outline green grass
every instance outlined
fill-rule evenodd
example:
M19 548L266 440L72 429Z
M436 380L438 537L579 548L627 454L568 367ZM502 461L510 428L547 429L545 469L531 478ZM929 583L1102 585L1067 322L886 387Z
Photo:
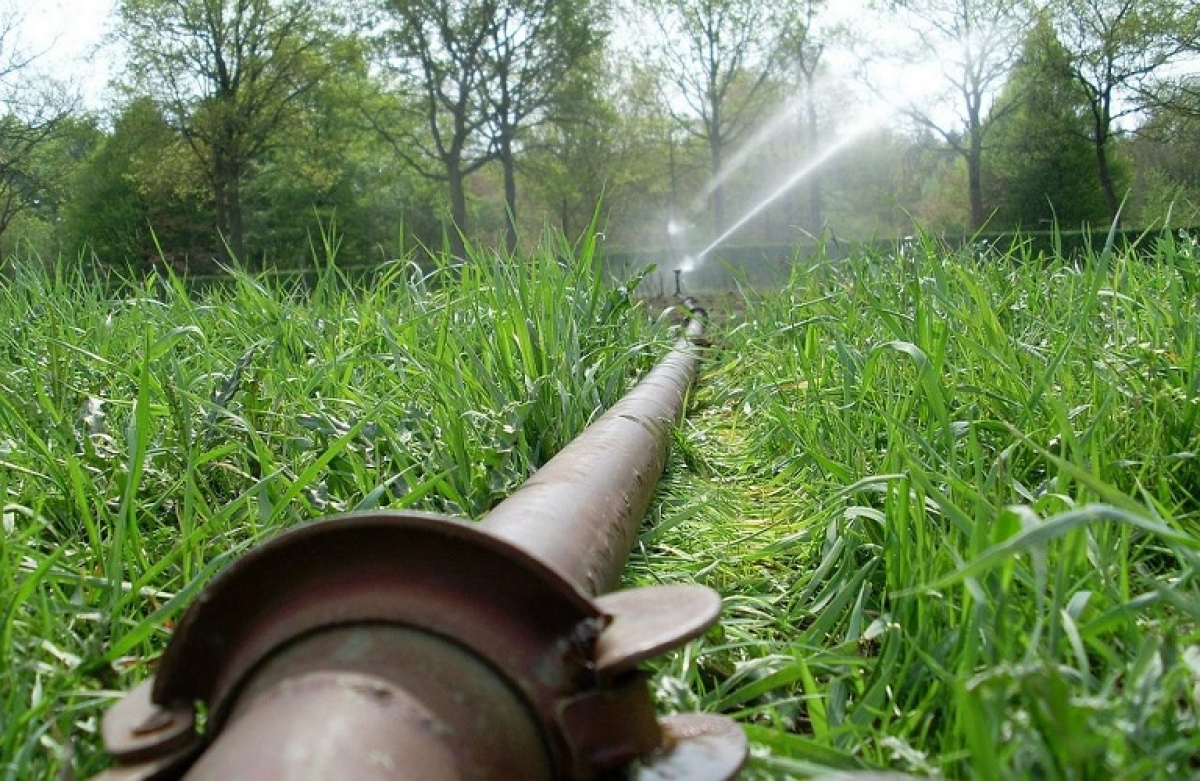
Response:
M426 274L402 262L386 268L372 286L353 289L330 267L312 289L237 274L226 284L193 293L176 280L126 285L115 295L77 275L56 277L18 267L0 287L0 319L11 325L0 333L0 484L4 526L0 544L0 778L45 777L72 761L86 774L101 767L97 716L121 692L149 673L183 607L215 571L259 541L290 525L334 512L404 506L476 518L509 493L616 399L661 355L668 333L653 333L627 292L602 285L593 246L550 241L532 258L506 263L479 251L469 263Z
M1165 236L1150 262L1098 252L1079 268L1054 259L954 255L927 239L903 258L871 258L799 269L783 292L748 296L745 315L728 322L680 435L675 462L633 568L634 581L698 574L728 596L723 627L660 671L661 694L679 707L732 711L759 747L751 778L873 768L989 779L1188 776L1200 770L1200 630L1200 467L1197 245Z
M1200 597L1199 276L1194 242L1163 235L1148 260L1098 251L1079 267L1022 250L974 258L923 240L902 255L800 265L786 288L727 301L658 496L630 562L628 582L699 581L721 590L727 607L720 627L656 665L655 685L663 709L725 711L745 725L753 743L752 779L881 769L981 779L1189 776L1200 753ZM4 778L48 777L73 763L86 775L104 765L97 734L99 713L152 668L184 606L215 570L277 530L323 514L376 507L414 507L476 518L525 479L663 354L667 335L626 292L602 285L592 247L549 239L534 256L510 263L477 251L469 263L426 275L397 263L365 290L326 269L313 288L241 275L201 293L172 280L102 289L79 277L8 268L0 292L0 476L4 507L0 554L0 760Z

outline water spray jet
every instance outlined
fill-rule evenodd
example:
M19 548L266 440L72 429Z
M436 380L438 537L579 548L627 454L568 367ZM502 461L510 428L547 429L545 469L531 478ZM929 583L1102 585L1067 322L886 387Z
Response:
M791 95L783 101L783 107L766 121L750 138L738 146L737 150L725 160L721 171L710 179L708 183L695 194L691 207L694 212L703 209L707 200L717 188L738 171L749 161L757 150L792 124L803 107L799 105L803 99L800 95ZM827 76L808 88L818 92L829 89L837 76Z
M835 142L825 147L790 176L783 183L756 204L699 252L695 256L697 260L702 260L714 250L794 187L862 136L878 127L886 120L882 114L870 114L860 118L849 125Z

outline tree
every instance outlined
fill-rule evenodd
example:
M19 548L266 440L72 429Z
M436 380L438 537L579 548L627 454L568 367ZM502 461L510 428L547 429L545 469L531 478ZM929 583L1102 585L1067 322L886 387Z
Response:
M269 250L271 258L294 258L302 263L312 255L314 247L322 251L318 231L336 232L339 262L366 263L372 255L394 257L405 249L397 244L401 238L413 238L427 246L441 236L436 221L438 200L431 186L394 155L386 140L362 123L361 107L380 100L379 80L371 78L363 43L349 38L335 43L341 50L336 58L342 66L298 99L298 111L291 124L289 143L273 148L258 165L255 178L245 190L247 240Z
M1120 210L1120 199L1110 157L1117 120L1141 109L1132 99L1154 82L1154 77L1186 51L1191 34L1181 34L1194 20L1195 11L1191 3L1178 0L1060 0L1053 6L1059 38L1070 52L1072 76L1085 94L1091 118L1091 137L1098 176L1110 219L1116 221Z
M727 223L724 184L726 152L765 111L763 96L769 77L778 63L781 43L787 30L786 23L795 18L787 2L763 4L754 0L639 0L658 29L661 44L650 58L657 61L672 90L666 101L679 127L686 133L703 140L708 146L712 177L711 198L714 232L723 233Z
M604 43L604 26L597 3L592 0L507 0L496 5L497 17L486 39L486 77L481 80L491 147L502 168L507 217L505 234L507 248L511 253L516 247L516 166L515 153L521 132L556 119L565 124L573 122L572 102L577 106L588 105L589 75L597 70L596 59Z
M1200 4L1193 4L1189 9L1186 5L1181 9L1178 21L1173 30L1166 31L1170 41L1170 47L1178 52L1178 62L1181 67L1167 67L1156 71L1153 77L1144 81L1139 87L1139 100L1151 111L1157 113L1164 111L1168 113L1200 118L1200 75L1194 66L1200 55Z
M373 127L390 143L396 154L427 178L445 182L449 191L451 226L448 236L452 253L462 255L461 234L467 231L466 178L493 159L485 132L489 118L482 89L489 69L486 47L498 22L497 7L499 0L380 0L391 24L378 38L384 67L395 88L391 100L366 106L365 112Z
M612 125L608 141L609 151L603 172L597 171L588 181L603 183L606 244L611 246L634 249L666 245L675 252L694 247L702 237L693 233L679 205L685 194L699 192L711 178L706 145L698 137L681 133L666 104L660 98L660 76L653 68L629 58L614 58L605 96L612 109ZM588 119L589 133L602 129L605 113L601 112L598 119ZM585 168L577 167L575 176L588 176Z
M242 189L257 163L282 139L300 107L297 98L313 88L329 72L331 64L323 56L324 44L333 34L329 21L321 17L314 3L301 0L120 0L120 35L127 47L133 88L155 100L200 162L211 193L217 224L233 256L245 259Z
M29 118L9 114L0 116L0 237L5 233L18 215L33 208L38 203L39 195L46 189L39 163L40 153L52 142L62 117L41 115Z
M1157 223L1167 225L1200 226L1200 81L1190 84L1182 78L1178 84L1186 90L1175 95L1173 100L1150 109L1128 144L1138 181L1130 200L1139 213L1142 224ZM1186 89L1192 89L1194 97L1188 100Z
M48 172L40 163L43 151L55 142L57 133L72 111L74 101L63 86L47 76L33 72L37 57L23 49L20 43L20 17L9 10L0 13L0 237L18 215L35 207L49 185L46 178Z
M1149 90L1143 90L1142 98L1149 106L1165 108L1175 113L1200 119L1200 75L1194 66L1200 55L1200 5L1192 4L1190 11L1185 5L1172 36L1173 47L1179 51L1179 60L1185 67L1170 69L1158 73Z
M860 136L848 150L829 161L826 170L825 210L829 236L834 242L847 239L869 241L911 233L914 218L933 232L960 233L965 229L965 212L960 205L964 170L960 159L938 146L930 131L919 127L915 133L897 128L882 127Z
M984 168L996 211L994 220L1002 226L1015 225L1034 230L1054 222L1067 227L1103 221L1107 213L1088 141L1088 103L1072 77L1070 53L1063 47L1047 17L1041 16L1026 38L1011 77L996 102L989 155Z
M112 130L96 147L75 176L73 192L64 209L68 245L73 253L86 252L100 263L121 268L148 267L166 261L176 270L212 270L208 263L221 250L211 231L212 212L207 206L205 176L195 155L150 98L140 98L128 103L115 118Z
M574 236L589 225L602 199L607 193L609 205L622 200L625 193L620 191L623 164L630 161L620 148L622 119L614 105L595 94L578 96L569 114L557 116L555 121L541 124L531 129L523 138L522 172L526 175L526 189L543 214L550 215L564 235Z
M994 97L1005 82L1020 50L1019 42L1028 23L1023 0L914 0L892 4L900 9L904 22L916 35L907 59L917 65L938 67L945 90L937 99L909 100L898 108L916 123L938 135L966 164L970 230L979 229L986 220L982 179L983 161L989 114L996 120L1007 110L1006 106L993 106Z
M367 115L375 129L391 143L397 154L428 179L445 182L449 190L452 252L461 254L461 233L467 232L467 178L494 160L500 162L507 215L505 232L508 249L516 248L516 163L522 135L549 121L570 122L572 96L587 99L583 93L604 39L604 24L596 0L379 0L389 24L378 38L385 72L394 92L390 102L369 107Z
M803 114L800 120L805 147L809 156L816 156L820 147L822 132L817 105L817 77L823 67L827 42L817 33L816 18L818 13L824 6L823 0L805 0L797 10L799 15L787 25L781 44L781 53L785 63L794 68L799 83L803 90ZM815 236L821 233L824 221L823 211L822 174L818 168L807 177L807 217L804 221L810 234Z

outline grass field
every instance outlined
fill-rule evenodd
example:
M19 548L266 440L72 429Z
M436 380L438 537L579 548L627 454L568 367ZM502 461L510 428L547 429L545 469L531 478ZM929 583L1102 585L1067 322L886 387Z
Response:
M721 711L742 721L754 744L751 778L876 769L991 779L1185 776L1200 770L1200 587L1200 503L1199 250L1185 237L1147 237L1150 259L1098 252L1077 265L1013 251L975 256L920 242L901 255L799 265L789 286L723 303L698 388L628 571L629 582L698 581L717 587L727 602L721 626L655 668L662 709ZM352 290L328 272L311 291L245 277L200 294L169 280L106 293L81 280L16 269L0 293L0 490L5 495L0 556L0 755L5 778L47 777L74 763L84 775L102 767L97 717L118 694L149 673L185 603L228 560L284 527L327 513L371 507L415 507L477 518L587 424L664 351L670 331L625 292L601 285L592 249L551 240L534 257L507 264L484 254L431 280L399 263L367 290Z

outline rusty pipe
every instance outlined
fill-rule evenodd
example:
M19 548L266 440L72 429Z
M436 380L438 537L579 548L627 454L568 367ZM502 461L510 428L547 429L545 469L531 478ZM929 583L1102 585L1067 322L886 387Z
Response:
M550 566L589 595L599 595L617 587L634 540L665 465L671 429L679 420L700 359L690 339L685 338L635 387L514 492L482 518L482 527L494 536L511 542ZM699 319L689 320L689 337L695 338L703 332Z
M724 717L691 714L658 719L641 662L703 633L720 615L720 597L709 588L686 584L607 592L616 582L665 459L671 423L679 418L698 360L692 346L682 342L631 392L479 524L416 511L354 513L304 525L267 542L227 568L205 588L182 617L154 675L111 708L102 720L105 745L117 763L107 779L176 778L595 778L621 771L634 778L728 779L740 768L748 748L739 727ZM197 702L206 711L207 727L197 728ZM700 318L694 318L688 333L698 339Z
M483 779L549 779L552 768L538 725L517 693L476 655L454 643L429 633L401 626L376 624L338 627L301 638L268 659L237 698L237 704L221 734L187 772L188 781L221 781L234 778L281 779L339 778Z

